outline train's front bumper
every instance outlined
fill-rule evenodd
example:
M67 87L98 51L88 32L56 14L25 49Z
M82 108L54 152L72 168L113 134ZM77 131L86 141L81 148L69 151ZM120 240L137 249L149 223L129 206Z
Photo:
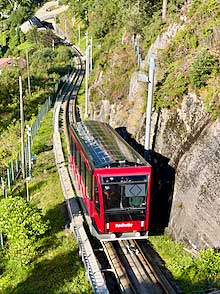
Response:
M148 231L138 232L132 232L114 233L110 233L112 232L106 233L101 233L97 232L95 228L93 226L91 234L95 236L95 237L101 241L113 241L120 240L137 239L147 239L148 237Z

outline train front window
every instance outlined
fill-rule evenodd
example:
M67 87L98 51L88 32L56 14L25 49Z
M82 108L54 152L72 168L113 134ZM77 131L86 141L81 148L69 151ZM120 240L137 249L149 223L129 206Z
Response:
M136 175L134 176L126 176L104 177L101 178L103 195L104 206L106 211L109 210L113 210L134 209L142 209L146 207L146 199L148 183L148 175Z

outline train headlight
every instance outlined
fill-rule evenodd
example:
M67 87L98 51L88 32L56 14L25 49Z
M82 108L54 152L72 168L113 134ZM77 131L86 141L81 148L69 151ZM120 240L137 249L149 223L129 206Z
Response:
M117 236L113 233L110 235L111 239L115 239L116 237Z
M140 237L140 232L136 232L135 235L136 237Z

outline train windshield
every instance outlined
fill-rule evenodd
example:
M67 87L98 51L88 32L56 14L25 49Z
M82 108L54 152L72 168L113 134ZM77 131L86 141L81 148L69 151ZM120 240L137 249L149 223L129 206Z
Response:
M119 211L126 210L124 211L139 210L145 210L146 206L146 198L148 186L148 175L132 175L130 176L122 176L102 177L101 179L103 196L104 206L106 212L115 211Z

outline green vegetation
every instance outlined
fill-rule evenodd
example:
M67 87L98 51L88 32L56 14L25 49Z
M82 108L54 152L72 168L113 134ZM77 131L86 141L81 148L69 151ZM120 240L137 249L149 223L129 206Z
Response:
M219 41L219 36L217 32L220 26L220 21L219 17L220 9L217 1L213 0L205 1L195 0L190 8L184 28L178 31L174 39L166 49L160 51L158 62L159 66L159 76L158 83L156 87L155 103L157 107L174 107L182 101L182 96L192 90L202 97L206 109L211 115L213 119L219 118L220 110L219 88L218 84L219 78L219 63L220 55L218 47ZM174 77L178 77L178 79L173 78L173 85L170 80Z
M175 243L167 236L153 236L149 238L154 248L165 262L164 266L171 272L174 278L178 283L183 291L183 293L194 293L194 291L200 291L213 288L216 289L220 287L220 253L216 252L212 249L203 250L199 253L198 257L194 257L189 253L184 250L183 246Z
M19 145L14 142L18 142L20 133L18 120L20 115L19 97L18 78L20 74L22 78L24 101L25 124L30 124L38 112L41 104L48 98L49 94L53 91L55 83L59 80L59 78L70 71L70 65L72 62L73 54L70 48L61 45L55 46L55 50L53 51L51 46L53 37L49 31L38 32L34 29L26 37L26 44L31 44L29 51L29 61L31 88L31 95L28 93L27 74L26 68L19 68L15 66L12 66L2 71L0 82L0 108L1 122L0 131L1 135L0 142L0 170L5 170L10 159L16 155ZM20 56L26 59L26 53L22 48L20 51Z
M192 85L196 88L200 88L203 86L205 86L207 81L212 73L218 73L219 63L217 59L206 50L202 51L192 64L189 70L189 77Z
M189 82L189 78L185 75L183 67L184 65L180 63L176 62L177 63L172 63L167 69L166 75L165 76L157 85L157 94L155 98L155 101L157 108L168 107L172 107L176 106L183 95L187 93L188 89Z
M32 30L26 37L28 43L32 46L29 50L29 60L31 87L31 96L28 92L27 85L27 73L26 68L21 68L12 66L2 71L0 83L0 112L3 119L1 124L0 133L14 120L17 120L19 116L19 97L18 78L20 74L22 77L24 98L25 104L25 116L26 120L30 120L32 116L37 114L38 106L45 101L49 94L53 91L53 87L60 77L67 73L70 69L70 64L72 56L72 51L68 48L64 46L56 46L55 50L53 51L51 46L53 37L50 33L44 31L37 33L36 30ZM20 51L20 57L26 58L26 53L22 48Z
M54 155L52 149L52 112L50 112L32 146L32 153L37 156L37 162L33 170L33 179L28 183L31 202L25 201L26 193L23 182L17 181L12 191L8 192L9 199L0 199L0 230L3 234L4 240L4 248L0 250L0 293L4 294L15 293L91 293L91 287L86 279L83 265L78 254L78 247L69 229L65 228L68 222L66 209L54 161ZM57 80L69 71L72 63L72 52L68 47L59 45L56 37L49 31L38 32L34 29L24 36L18 27L21 23L32 15L35 8L36 2L32 1L19 1L19 7L12 7L16 2L0 0L0 11L7 16L0 20L0 57L13 57L15 61L19 57L26 59L26 50L28 50L31 85L31 96L28 92L26 64L20 67L16 64L2 71L0 82L0 112L1 118L0 135L0 171L4 170L8 163L8 160L15 156L19 147L19 136L20 132L19 117L19 100L18 77L22 75L24 102L25 124L31 124L41 105L52 91ZM55 44L55 51L52 50L52 39Z
M35 8L38 2L36 1L26 1L22 0L18 2L14 1L10 1L0 0L0 9L2 17L0 20L0 29L1 33L0 42L0 48L3 50L0 50L0 56L5 54L6 50L8 55L13 55L16 50L16 47L24 41L24 35L20 29L20 25L32 15Z
M45 233L48 228L47 223L43 221L40 212L35 208L30 206L30 204L21 197L11 197L7 199L2 199L0 203L0 231L7 240L6 245L7 250L6 251L7 257L9 262L14 264L23 265L28 264L33 258L36 254L37 249L38 245L38 238Z
M159 15L161 10L161 1L139 1L135 2L130 0L128 1L109 0L99 1L83 0L79 2L72 0L70 3L70 8L77 21L77 25L73 28L75 36L78 36L78 25L81 29L81 48L85 48L85 39L84 35L87 28L90 36L93 35L93 59L94 69L91 74L89 84L91 85L90 98L92 102L96 103L103 99L107 99L113 102L121 101L121 103L126 103L126 99L128 94L130 76L137 68L134 52L131 43L131 38L132 34L139 36L140 46L146 46L146 38L148 41L148 46L157 33L149 37L152 30L148 28L152 20L152 14L155 14L155 19L160 19ZM161 21L158 21L157 30L160 31Z
M29 190L32 202L28 203L19 197L15 197L0 201L0 207L5 207L6 202L15 204L20 202L21 210L10 209L11 205L2 215L6 217L10 212L13 216L12 230L15 237L18 232L23 233L19 240L5 239L5 250L0 250L0 293L5 294L14 293L18 294L57 293L92 293L89 283L86 280L83 265L78 254L78 248L72 234L69 229L65 229L65 226L68 222L64 201L54 160L54 156L52 148L52 110L46 117L34 142L33 151L37 156L37 161L33 168L33 177L29 184ZM25 235L28 239L30 252L34 252L34 259L22 262L23 251L16 252L14 256L19 263L12 262L6 253L10 251L10 246L17 243L21 244ZM24 186L20 183L14 189L13 194L25 197L25 193ZM46 234L45 230L48 226L48 220L50 224ZM17 217L20 221L16 222ZM39 209L42 211L39 215ZM24 247L25 251L28 248ZM25 216L22 212L25 212Z
M132 73L136 69L135 59L131 48L121 47L121 46L111 50L107 54L103 53L100 58L99 70L104 72L101 80L98 87L92 87L91 90L92 101L96 103L103 99L107 99L113 102L127 98L129 87L129 80ZM94 75L94 79L99 77ZM100 72L95 72L98 73L100 76ZM103 56L104 60L101 60ZM129 62L126 61L129 60Z
M5 226L7 217L11 212L6 209L1 215L1 224L6 244L5 250L0 250L0 293L91 293L91 289L85 280L83 267L78 254L77 245L68 229L63 229L67 222L61 189L53 160L51 129L52 114L50 113L33 145L33 153L37 155L37 163L33 171L33 178L29 183L31 203L26 202L19 197L25 197L24 184L18 183L12 193L19 196L0 201L2 207L9 203L21 202L23 211L34 215L31 231L31 235L27 234L26 227L17 222L18 232L11 231ZM94 69L90 77L91 99L96 103L102 99L108 99L112 102L120 100L121 103L126 103L130 76L137 69L135 58L131 44L131 36L136 35L139 40L140 50L143 59L151 43L174 21L181 24L179 12L185 1L181 0L168 0L168 14L166 22L161 21L161 1L91 0L70 0L71 11L66 25L71 24L71 17L76 15L77 19L72 35L75 42L77 41L78 24L81 28L81 47L85 48L85 33L87 29L93 36ZM12 147L18 142L19 128L18 120L19 114L18 76L22 74L25 99L25 108L26 120L31 120L36 115L39 105L45 100L60 76L68 72L73 54L65 47L58 47L55 36L48 31L37 33L35 29L24 37L18 25L30 16L36 3L32 1L22 1L19 7L13 11L10 1L0 0L0 11L11 14L9 18L0 21L0 43L2 56L25 57L27 48L29 52L32 94L28 95L26 70L12 67L2 73L0 83L1 142L0 153L1 169L6 166L8 158L16 152ZM181 101L184 94L193 89L202 97L207 110L214 119L220 116L219 37L220 22L219 18L220 8L217 0L194 0L184 27L177 34L166 50L161 50L158 59L159 71L155 99L155 107L176 107ZM219 286L220 256L212 250L201 251L197 259L186 253L182 247L172 242L165 236L149 238L165 262L165 266L171 271L174 277L180 284L185 293ZM14 241L12 233L22 235L21 239ZM37 217L40 221L41 227L35 227ZM82 88L79 104L84 101ZM55 51L52 50L52 39L55 39ZM31 252L26 260L26 251Z

